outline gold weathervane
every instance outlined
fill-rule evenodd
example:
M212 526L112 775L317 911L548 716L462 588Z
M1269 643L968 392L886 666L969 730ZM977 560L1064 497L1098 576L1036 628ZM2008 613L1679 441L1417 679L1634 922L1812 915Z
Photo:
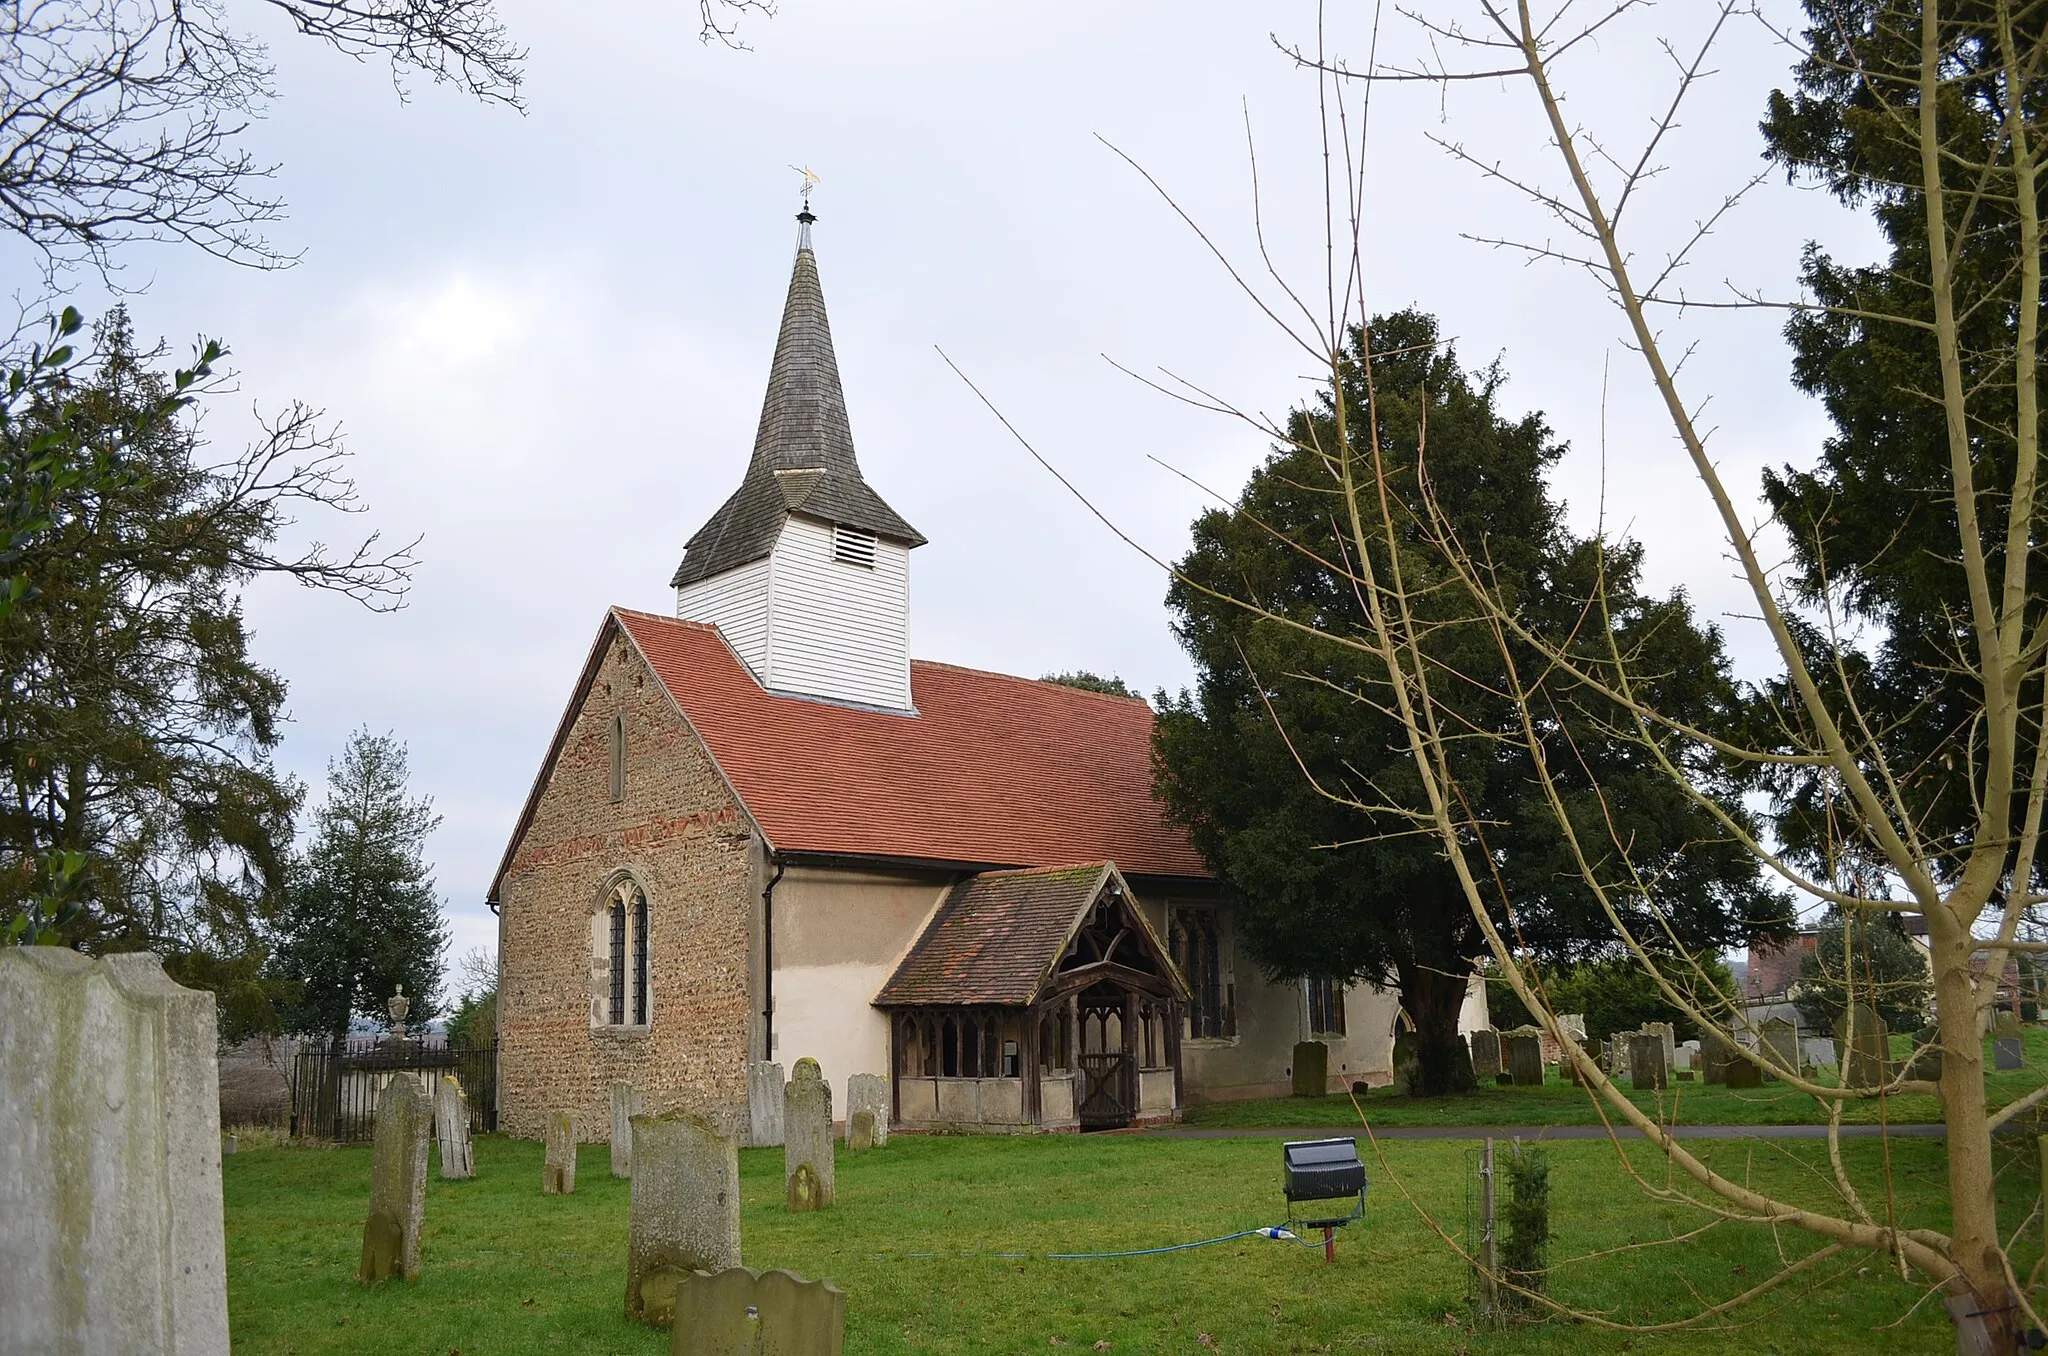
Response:
M801 192L805 208L808 209L811 194L813 189L820 181L820 177L813 171L806 167L801 167L793 164L788 167L802 175L802 183Z

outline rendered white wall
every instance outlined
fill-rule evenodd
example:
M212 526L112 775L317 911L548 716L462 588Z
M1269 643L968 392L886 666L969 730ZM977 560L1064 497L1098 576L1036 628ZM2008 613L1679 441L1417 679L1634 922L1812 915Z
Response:
M730 646L759 679L763 676L767 656L771 561L766 557L677 589L676 614L679 619L706 622L717 626Z
M878 541L872 568L835 561L831 525L792 516L787 520L770 560L767 661L758 672L766 686L777 690L900 709L910 708L908 613L909 549L898 543Z

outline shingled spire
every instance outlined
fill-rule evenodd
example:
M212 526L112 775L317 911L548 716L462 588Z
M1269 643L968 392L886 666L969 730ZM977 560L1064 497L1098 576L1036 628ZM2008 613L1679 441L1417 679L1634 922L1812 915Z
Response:
M685 555L671 582L678 589L769 555L789 514L858 529L911 548L926 541L867 485L858 467L809 227L814 219L807 205L799 217L799 242L752 456L741 486L687 543Z

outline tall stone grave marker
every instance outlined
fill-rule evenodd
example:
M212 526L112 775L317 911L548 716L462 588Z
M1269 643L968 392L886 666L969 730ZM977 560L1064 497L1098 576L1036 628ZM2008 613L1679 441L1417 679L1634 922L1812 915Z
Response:
M2008 1010L1999 1014L1993 1030L1995 1068L1999 1070L2016 1070L2022 1068L2024 1063L2024 1037L2017 1017Z
M631 1123L632 1118L641 1114L644 1108L641 1093L629 1083L617 1082L612 1085L610 1107L610 1171L613 1178L632 1178L634 1133Z
M557 1112L549 1120L544 1137L543 1194L572 1194L575 1188L577 1144L576 1122L569 1112Z
M97 961L61 947L0 947L0 1291L0 1348L10 1352L159 1352L187 1356L226 1352L229 1346L221 1185L217 1034L214 995L180 987L145 953L116 954Z
M1402 1031L1395 1036L1392 1053L1392 1080L1391 1091L1396 1095L1411 1097L1420 1095L1421 1079L1419 1041L1414 1032Z
M1481 1027L1472 1032L1469 1038L1469 1046L1475 1077L1481 1084L1493 1081L1502 1068L1500 1033L1493 1027Z
M716 1274L696 1273L687 1277L677 1290L671 1353L680 1356L844 1356L845 1294L826 1281L808 1281L786 1270L762 1272L736 1267Z
M441 1175L444 1179L467 1179L475 1177L474 1160L467 1100L455 1075L443 1074L437 1083L434 1107L435 1131L439 1146Z
M890 1112L889 1082L886 1076L875 1074L854 1074L849 1077L845 1124L847 1148L851 1151L882 1147L887 1143Z
M414 1282L419 1278L421 1238L432 1119L429 1104L415 1076L402 1072L390 1077L376 1103L369 1214L365 1227L359 1269L359 1283L369 1286L395 1277Z
M1655 1034L1659 1037L1662 1047L1662 1067L1668 1079L1669 1071L1675 1066L1675 1029L1673 1024L1668 1022L1651 1022L1644 1024L1642 1031L1647 1034Z
M1761 1052L1773 1067L1797 1076L1801 1067L1801 1051L1798 1026L1790 1020L1780 1016L1765 1021L1760 1028ZM1777 1077L1775 1073L1766 1077Z
M775 1147L783 1144L784 1072L780 1063L756 1062L747 1065L749 1123L747 1141L750 1147Z
M1930 1026L1917 1031L1914 1036L1914 1052L1905 1076L1915 1080L1939 1081L1943 1071L1943 1052L1938 1029Z
M1611 1034L1608 1044L1609 1058L1607 1072L1612 1080L1617 1081L1631 1078L1630 1053L1632 1039L1639 1032L1629 1031L1618 1031Z
M737 1143L705 1118L685 1112L659 1117L636 1115L630 1119L632 1175L626 1317L662 1327L674 1319L678 1287L695 1272L719 1272L739 1265L741 1253Z
M1298 1042L1293 1046L1292 1065L1292 1091L1294 1096L1321 1097L1328 1093L1327 1064L1327 1047L1325 1043L1311 1040Z
M1732 1038L1727 1031L1709 1028L1701 1039L1699 1060L1704 1083L1723 1085L1728 1083L1732 1063L1740 1059Z
M1888 1077L1888 1034L1873 1008L1865 1003L1857 1003L1844 1017L1837 1027L1838 1042L1845 1054L1847 1084L1853 1087L1870 1087L1883 1083Z
M1630 1065L1632 1084L1635 1090L1662 1090L1669 1084L1669 1067L1666 1061L1666 1051L1661 1034L1646 1029L1630 1037Z
M1515 1086L1540 1086L1544 1080L1540 1033L1535 1027L1525 1027L1501 1034L1506 1065Z
M798 1060L784 1094L783 1127L787 1208L794 1213L829 1207L833 1202L835 1173L830 1087L823 1079L818 1061L807 1057Z

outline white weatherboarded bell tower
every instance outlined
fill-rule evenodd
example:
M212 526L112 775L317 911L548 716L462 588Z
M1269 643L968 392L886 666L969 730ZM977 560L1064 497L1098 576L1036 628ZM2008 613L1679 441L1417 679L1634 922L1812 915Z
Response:
M762 685L772 691L903 711L911 710L908 622L910 550L926 541L865 483L857 463L810 234L813 217L807 205L799 215L799 244L753 453L741 486L690 540L674 578L678 618L713 623Z

